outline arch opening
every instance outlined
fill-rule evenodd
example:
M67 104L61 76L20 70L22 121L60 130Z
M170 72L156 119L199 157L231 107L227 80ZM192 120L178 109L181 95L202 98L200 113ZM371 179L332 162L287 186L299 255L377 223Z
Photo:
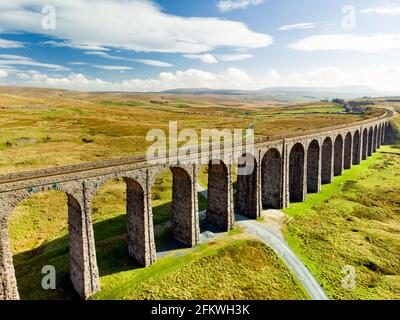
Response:
M313 140L310 144L307 151L307 193L318 193L319 191L320 181L319 176L320 178L320 148L319 144L317 140Z
M377 148L378 150L381 146L381 141L382 139L381 134L382 130L381 129L381 125L378 126L377 142Z
M261 168L261 176L262 198L262 202L263 208L268 209L270 208L275 209L281 209L283 205L282 190L283 179L282 174L283 165L282 164L282 158L280 152L274 148L267 151L263 158Z
M257 173L257 162L254 156L250 154L244 154L238 159L237 166L238 167L237 172L236 195L235 200L235 211L251 218L258 218L260 214L260 210L258 202Z
M353 140L353 164L355 165L359 165L361 161L360 156L360 134L358 130L357 130L354 135Z
M366 127L363 132L362 143L362 160L366 160L368 155L368 131Z
M211 160L208 165L207 169L208 179L207 199L206 216L206 223L213 225L222 230L227 231L231 229L234 223L233 208L231 207L233 194L230 173L226 165L221 161Z
M347 170L351 168L352 164L352 158L353 154L352 151L353 145L352 141L353 141L351 133L350 132L346 135L345 139L344 148L344 169L346 169Z
M301 202L305 200L305 183L304 179L305 169L304 170L305 164L305 153L303 145L298 143L292 147L289 158L289 196L290 202Z
M374 127L373 136L373 152L376 152L377 150L377 145L378 135L378 131L377 126Z
M372 155L373 151L373 129L372 126L369 130L368 137L368 151L367 155L370 156Z
M20 298L26 300L45 299L49 300L84 297L97 290L98 283L94 283L92 277L86 280L88 268L87 261L90 257L85 254L86 233L83 224L81 205L74 196L63 191L47 189L39 192L32 193L15 205L9 218L1 224L0 236L9 240L9 250L3 246L0 250L1 255L0 262L4 266L10 263L8 277L15 283L7 283L14 285L14 298ZM54 290L44 290L41 285L43 276L42 269L46 264L54 267L56 271L56 286ZM94 267L96 266L95 261L89 261Z
M333 147L331 137L330 139L329 137L324 140L322 148L322 152L321 171L321 183L324 184L328 184L332 182L333 176L332 167Z
M340 176L343 172L343 139L341 135L339 134L335 140L334 153L334 176Z

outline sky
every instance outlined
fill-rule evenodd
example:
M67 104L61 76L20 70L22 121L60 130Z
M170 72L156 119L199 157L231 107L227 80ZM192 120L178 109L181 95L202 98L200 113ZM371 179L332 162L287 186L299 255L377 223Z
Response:
M0 85L20 85L90 91L130 91L135 92L158 91L181 88L240 89L250 90L285 86L310 87L366 86L381 91L400 92L400 1L369 0L143 0L15 0L0 2Z

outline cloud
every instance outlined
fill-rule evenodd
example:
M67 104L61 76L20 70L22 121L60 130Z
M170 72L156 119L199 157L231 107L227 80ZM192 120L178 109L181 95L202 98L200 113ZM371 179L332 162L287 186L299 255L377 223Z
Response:
M182 71L170 72L162 72L155 78L142 79L134 78L118 82L112 82L99 79L92 79L81 73L72 73L65 77L56 77L47 75L36 71L32 71L23 74L24 79L23 84L32 86L90 91L134 91L138 92L153 91L159 91L183 87L186 88L211 88L215 89L222 88L235 88L240 89L244 88L251 89L258 86L257 80L248 75L245 71L234 68L230 68L225 71L220 73L214 73L196 69L190 69Z
M224 62L228 62L239 61L249 59L253 57L252 55L248 54L231 54L219 55L215 56L211 54L203 54L199 55L195 54L189 54L183 56L189 59L195 59L202 61L203 63L214 64L218 63L219 61Z
M69 71L69 68L64 67L60 65L55 64L43 63L36 61L28 57L21 56L17 55L9 55L1 54L0 57L0 65L3 66L28 66L37 67L56 70L59 71Z
M317 27L319 25L316 23L299 23L297 24L284 25L282 26L277 30L284 31L294 30L305 29L313 29Z
M157 77L144 79L133 78L117 82L106 81L101 79L92 79L81 73L72 73L65 77L59 76L51 76L35 71L19 73L18 77L22 80L22 84L31 86L55 88L69 89L85 91L129 91L134 92L159 91L177 88L197 88L253 90L277 86L326 87L353 86L353 85L366 86L379 90L400 92L400 65L388 65L390 66L369 67L352 70L344 70L333 66L317 67L307 72L282 74L272 68L260 76L255 77L240 69L234 68L229 68L223 72L215 73L197 69L179 70L175 72L161 72Z
M10 49L15 48L20 48L25 46L20 42L8 40L0 38L0 48ZM1 4L0 6L1 8Z
M169 14L161 10L155 2L147 0L117 0L75 1L53 0L52 4L56 7L57 19L57 27L53 30L46 30L41 27L42 16L41 11L43 5L48 5L48 0L14 0L14 1L0 1L0 14L1 28L8 32L13 31L35 33L50 36L69 43L74 47L83 46L123 49L140 52L154 52L191 54L209 52L219 47L240 48L259 48L271 45L273 41L271 36L250 30L244 23L223 19L204 17L185 17ZM260 2L260 0L253 0L248 3Z
M69 62L69 64L74 65L85 65L89 64L85 62L81 62L77 61L78 62Z
M218 63L218 60L211 54L186 54L188 55L184 55L184 57L194 60L199 60L204 63L210 64L214 64Z
M122 71L131 70L135 68L124 66L119 66L111 65L113 66L107 65L91 65L94 67L100 69L107 70L118 71Z
M157 60L147 59L140 59L128 58L119 56L115 56L105 52L99 51L88 51L83 53L90 55L95 55L104 58L114 60L122 60L127 61L136 62L156 67L163 67L161 68L169 67L173 67L173 65L169 63Z
M144 64L157 67L173 67L173 65L169 63L157 60L145 59L132 59L132 61L133 61Z
M222 12L233 11L231 10L241 9L245 9L250 6L260 5L265 1L263 0L220 0L217 4L217 8Z
M254 57L250 54L226 54L224 55L218 55L218 60L225 62L229 62L246 60Z
M8 72L5 70L0 69L0 78L4 78L8 76Z
M391 15L400 15L400 5L396 4L388 4L381 6L377 7L373 7L361 10L360 9L360 13L369 14Z
M381 52L392 49L400 49L400 34L368 34L364 35L360 34L338 34L334 35L328 34L330 35L322 35L307 37L289 45L289 48L302 51L321 51L332 50L355 51L374 53Z
M51 40L49 41L41 42L41 44L56 47L65 47L78 49L87 50L107 51L109 50L109 49L94 45L75 45L69 42L63 41L57 41Z

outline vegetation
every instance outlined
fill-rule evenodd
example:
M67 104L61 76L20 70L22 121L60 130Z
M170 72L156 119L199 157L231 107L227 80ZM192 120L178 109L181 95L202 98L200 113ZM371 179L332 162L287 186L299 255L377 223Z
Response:
M123 272L102 278L102 291L94 296L94 299L179 299L183 300L196 299L214 299L218 300L233 299L255 299L272 300L287 299L294 300L307 298L301 286L276 254L270 249L261 243L253 241L235 241L227 244L219 242L199 246L197 250L182 256L171 256L163 259L146 269L137 269Z
M290 245L303 260L313 273L332 299L400 299L400 266L399 262L400 242L400 152L398 146L389 147L384 145L380 151L361 164L345 172L343 176L335 178L332 184L324 186L321 193L309 195L306 202L292 205L290 209L284 211L292 217L285 233L286 238ZM342 282L345 276L343 272L345 266L351 266L355 268L356 274L356 286L353 291L342 287Z
M168 95L158 96L119 94L90 94L51 90L26 89L22 92L17 90L11 93L0 93L0 173L11 172L144 153L146 145L145 137L148 130L155 128L167 129L169 120L179 119L179 127L202 128L206 122L208 127L223 128L245 128L253 124L257 135L275 136L359 120L363 115L342 115L341 108L334 104L318 103L299 106L270 105L264 102L229 103L209 98L205 99ZM398 257L400 239L399 204L399 155L399 146L382 148L380 153L336 179L332 185L323 186L323 193L309 196L309 201L294 205L285 212L293 217L286 231L286 236L291 245L314 273L332 298L345 299L374 298L399 298L400 285ZM128 256L125 238L126 220L125 183L116 179L101 187L94 200L93 217L97 256L103 290L94 299L148 299L157 298L180 299L305 299L305 294L289 272L269 249L257 242L229 241L223 240L173 253L144 270ZM68 279L67 198L59 190L32 195L15 209L10 220L9 229L19 289L23 299L77 299ZM166 169L157 179L152 190L152 204L155 224L159 226L170 219L172 174ZM57 272L57 291L45 291L41 289L41 267L48 264L55 265ZM346 265L355 266L357 274L357 288L351 292L341 288L342 268ZM166 225L157 236L157 247L168 243L170 231ZM202 167L198 180L201 185L207 186L207 166ZM231 240L242 235L242 229L233 229L226 236ZM206 208L206 199L199 196L199 210ZM368 115L374 115L373 109Z
M340 114L341 108L334 104L324 103L315 103L299 106L272 105L267 102L237 102L228 96L220 100L209 97L187 97L168 95L159 96L155 94L83 93L58 90L47 90L28 88L0 88L0 173L23 171L52 166L58 166L102 159L109 159L124 156L144 154L150 143L146 141L146 134L151 129L159 128L168 132L168 122L179 120L178 129L189 128L199 129L204 128L228 129L240 128L244 129L252 125L257 136L275 136L359 120L361 116Z

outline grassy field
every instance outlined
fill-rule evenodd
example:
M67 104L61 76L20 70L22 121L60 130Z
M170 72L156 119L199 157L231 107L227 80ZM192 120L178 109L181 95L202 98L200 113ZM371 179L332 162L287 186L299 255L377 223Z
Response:
M273 251L261 243L254 241L234 241L227 244L217 242L207 245L201 245L194 251L184 256L171 256L163 259L146 269L131 270L103 277L101 282L103 290L92 298L94 299L169 299L191 300L196 299L234 300L243 299L275 300L286 299L295 300L307 298L301 286Z
M332 299L400 299L400 149L398 145L393 147L383 146L378 153L374 155L360 165L354 167L335 179L332 184L323 186L321 193L309 195L306 202L292 205L290 209L283 210L292 217L285 233L285 237L295 251L303 260L313 273ZM351 266L356 270L355 288L350 290L343 287L342 282L345 276L342 269L346 266Z
M359 120L361 116L340 114L341 108L334 104L320 103L298 106L271 105L267 102L229 102L229 97L220 100L207 98L152 94L154 95L82 93L54 90L0 88L0 174L5 173L105 159L109 159L123 156L144 154L151 142L146 142L146 134L151 129L162 129L168 132L168 122L178 120L178 129L191 128L198 130L202 128L228 129L254 127L256 136L275 136Z

